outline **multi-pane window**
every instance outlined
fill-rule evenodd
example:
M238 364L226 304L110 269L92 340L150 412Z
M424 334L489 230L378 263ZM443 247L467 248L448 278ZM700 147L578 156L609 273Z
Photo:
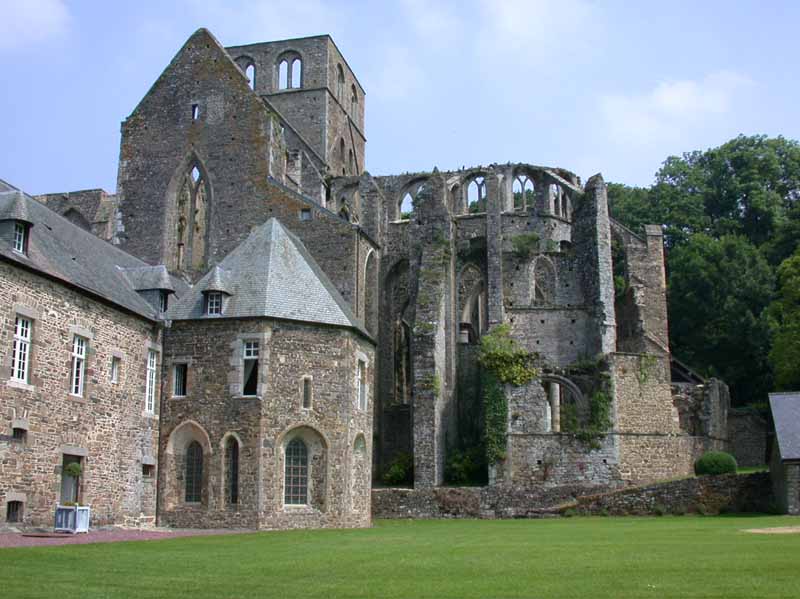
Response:
M238 504L239 480L239 444L235 438L230 437L226 444L225 465L226 463L226 500L229 505L233 505Z
M218 315L222 314L222 292L209 292L207 295L207 315Z
M14 242L13 249L17 252L23 254L27 253L27 240L28 228L24 223L16 221L14 231Z
M31 327L31 320L18 316L16 318L14 339L12 353L12 357L11 378L17 381L28 383L30 357Z
M174 365L173 370L173 396L180 397L185 396L187 391L187 381L188 365L184 363L179 363Z
M359 359L357 370L358 405L359 410L366 410L367 406L367 392L366 369L366 363Z
M115 356L111 358L110 379L110 383L118 383L120 374L121 360L119 357Z
M306 376L303 380L303 384L302 407L305 409L310 409L312 400L312 379Z
M197 441L192 441L188 446L186 451L185 466L185 501L192 503L199 503L202 499L203 458L203 449Z
M70 394L77 396L83 396L84 392L87 340L79 335L74 335L73 341L71 379L70 386Z
M308 452L305 443L299 438L295 438L287 444L285 452L285 484L284 503L287 505L303 505L307 504L308 481Z
M243 395L248 396L253 396L257 395L258 387L258 379L260 346L258 341L245 341L243 352Z
M156 380L157 368L157 352L153 350L148 350L146 375L145 411L149 414L153 414L155 410Z

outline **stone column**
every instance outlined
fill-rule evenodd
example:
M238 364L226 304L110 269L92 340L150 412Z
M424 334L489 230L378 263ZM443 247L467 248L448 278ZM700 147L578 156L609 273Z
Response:
M550 382L548 392L548 399L551 409L551 432L560 432L560 385L554 382Z

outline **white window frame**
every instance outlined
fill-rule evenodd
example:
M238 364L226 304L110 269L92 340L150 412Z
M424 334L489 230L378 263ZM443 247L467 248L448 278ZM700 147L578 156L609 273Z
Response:
M113 385L119 383L120 376L121 358L117 356L112 356L111 360L110 371L110 381Z
M27 228L25 224L19 221L15 221L13 250L17 253L25 255L26 246Z
M366 374L367 366L366 361L359 359L357 361L356 376L357 406L359 410L366 411L367 409L367 389Z
M15 330L13 343L12 356L11 379L23 383L28 383L30 360L30 348L32 333L32 320L19 315L16 315Z
M186 397L188 388L188 363L184 362L177 362L173 364L173 397ZM182 366L184 370L184 376L182 393L179 393L178 382L179 382L178 371Z
M247 382L246 377L246 364L248 360L256 360L256 367L259 368L258 376L261 377L260 366L260 349L261 345L259 340L253 339L245 339L242 343L242 383L241 392L243 397L258 397L258 382L256 385L256 393L252 394L245 394L245 387Z
M149 348L147 357L146 372L145 407L145 413L152 415L155 413L156 385L156 378L158 358L158 352Z
M86 362L88 339L76 334L73 336L72 353L72 362L70 386L70 395L83 398L85 389L85 382Z
M223 306L223 300L221 292L209 292L207 295L207 302L206 311L207 315L212 316L217 316L222 314Z

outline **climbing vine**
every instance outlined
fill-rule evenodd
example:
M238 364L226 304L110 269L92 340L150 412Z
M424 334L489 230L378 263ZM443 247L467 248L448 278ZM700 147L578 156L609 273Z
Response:
M499 381L491 372L483 372L483 394L485 414L485 427L484 438L487 462L492 465L506 458L506 426L508 414L508 403Z
M576 408L574 404L566 404L561 406L561 423L562 431L573 433L577 439L585 444L591 449L600 449L601 441L613 425L611 412L612 402L611 396L603 390L597 390L589 398L589 418L585 425L581 426L578 417Z
M538 234L530 232L532 233L524 233L516 235L511 238L512 247L514 252L519 258L523 259L527 258L538 249L540 238Z
M478 361L484 368L495 376L500 383L511 384L517 386L525 385L538 375L538 371L533 365L535 355L520 347L510 335L510 325L503 324L497 326L490 332L482 337Z

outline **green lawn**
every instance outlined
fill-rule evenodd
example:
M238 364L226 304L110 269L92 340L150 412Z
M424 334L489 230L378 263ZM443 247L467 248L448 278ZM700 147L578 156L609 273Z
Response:
M579 518L540 520L380 521L370 530L291 531L108 544L38 548L0 549L0 594L4 597L49 597L76 599L95 597L207 597L398 598L542 597L613 598L710 597L728 598L793 597L800 596L800 535L758 535L741 532L745 528L800 525L800 519L774 516L670 517L657 518Z

